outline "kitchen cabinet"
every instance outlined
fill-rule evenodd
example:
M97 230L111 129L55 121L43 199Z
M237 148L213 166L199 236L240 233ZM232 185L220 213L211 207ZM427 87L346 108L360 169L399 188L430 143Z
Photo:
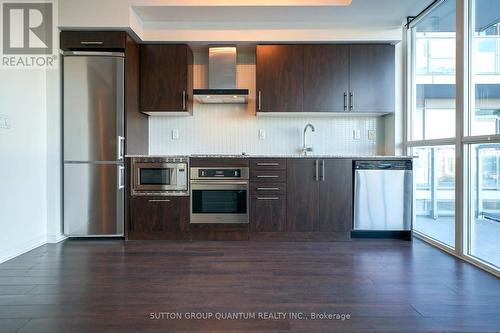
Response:
M250 230L255 233L265 233L286 232L286 227L287 206L286 185L286 159L250 159Z
M353 216L353 172L352 160L348 159L327 159L319 161L320 165L319 199L319 232L349 232L352 230Z
M376 45L361 45L350 45L350 63L349 67L350 77L350 92L349 105L350 111L356 112L379 113L393 113L395 110L395 49L393 45L376 44Z
M62 31L60 34L60 48L63 50L67 50L82 51L86 50L109 51L123 51L126 47L127 32L121 31Z
M300 45L258 45L256 51L257 112L301 112L303 109L303 47Z
M352 161L348 159L325 159L321 160L311 159L290 159L287 163L287 217L286 232L324 232L349 233L352 228L352 203L353 199L352 168Z
M304 45L304 112L343 112L348 111L349 71L349 45L319 45Z
M311 232L319 230L319 165L316 159L291 159L287 160L287 216L286 231L291 232Z
M251 222L251 232L284 232L286 228L286 211L287 207L286 202L286 195L280 194L263 193L251 196L251 210L250 214Z
M129 239L146 238L173 239L189 239L189 197L166 197L140 196L130 198L130 226Z
M192 113L193 97L192 99L193 85L193 54L191 49L187 45L161 44L142 44L140 47L140 103L141 111L148 114L153 115L179 113Z
M388 114L395 112L395 49L393 45L383 44L361 44L357 45L335 44L324 44L310 45L258 45L256 66L257 76L257 112L309 112L313 113L336 112L355 112Z

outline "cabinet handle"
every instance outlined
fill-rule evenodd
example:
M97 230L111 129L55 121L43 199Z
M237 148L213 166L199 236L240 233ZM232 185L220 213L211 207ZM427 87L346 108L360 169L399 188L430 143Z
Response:
M347 98L347 92L344 92L344 111L346 112L348 107L347 106L348 103Z
M80 44L83 45L101 45L104 43L101 41L80 41Z
M151 199L147 201L151 203L160 202L170 202L170 200L168 199Z
M279 200L279 197L258 197L257 200Z
M257 163L257 166L279 166L279 163Z
M124 151L125 137L121 136L118 136L117 141L118 141L118 145L117 150L118 150L117 154L118 156L118 160L123 160L124 156Z
M319 179L319 165L318 160L315 160L314 165L315 165L314 180L318 181Z
M258 175L257 178L279 178L279 176L277 175Z
M325 179L325 162L323 159L321 162L321 179L324 183Z
M349 96L350 98L350 103L349 101L350 107L349 105L350 111L353 111L353 92L350 92Z
M261 105L262 95L261 91L258 91L258 110L261 111Z
M125 167L123 166L119 166L118 169L118 189L120 190L125 188L124 179Z
M186 110L186 92L187 91L183 90L182 97L182 102L183 104L182 103L183 110Z
M267 188L263 187L259 187L258 189L257 187L257 190L262 191L275 191L280 189L276 187L271 187L273 188L269 187Z

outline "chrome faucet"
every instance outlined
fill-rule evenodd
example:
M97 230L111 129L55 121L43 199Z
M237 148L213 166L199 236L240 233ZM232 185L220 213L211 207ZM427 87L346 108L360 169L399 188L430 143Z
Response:
M307 146L307 129L310 128L311 130L311 132L315 132L315 128L312 124L308 123L305 127L303 133L303 146L302 151L304 155L307 155L308 152L313 152L313 148Z

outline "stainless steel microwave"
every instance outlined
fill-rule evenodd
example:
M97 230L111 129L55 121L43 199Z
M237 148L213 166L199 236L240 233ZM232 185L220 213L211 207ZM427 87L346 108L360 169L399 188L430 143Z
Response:
M134 158L132 161L132 195L189 195L188 190L188 160L183 158Z

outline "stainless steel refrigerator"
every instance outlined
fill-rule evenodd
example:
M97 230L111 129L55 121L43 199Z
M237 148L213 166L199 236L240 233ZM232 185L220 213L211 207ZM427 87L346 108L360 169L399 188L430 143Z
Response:
M125 149L124 126L124 55L120 53L100 52L64 52L63 57L63 184L64 234L71 237L120 236L124 235L124 159Z

